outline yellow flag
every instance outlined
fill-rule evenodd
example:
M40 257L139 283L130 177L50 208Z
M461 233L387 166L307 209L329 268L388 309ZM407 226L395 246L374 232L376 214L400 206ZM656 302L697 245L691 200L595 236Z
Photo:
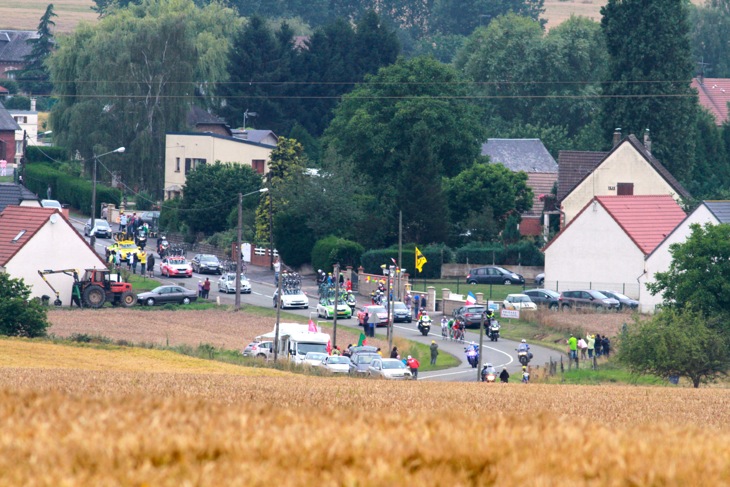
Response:
M423 265L427 263L427 259L425 257L417 247L415 249L415 266L419 273L423 272L422 271Z

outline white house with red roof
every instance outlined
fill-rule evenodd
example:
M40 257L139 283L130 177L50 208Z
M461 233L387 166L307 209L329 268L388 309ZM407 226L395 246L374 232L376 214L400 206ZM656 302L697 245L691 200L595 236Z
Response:
M582 289L592 289L616 291L638 299L644 291L640 289L637 279L644 271L645 259L675 228L687 216L671 195L637 195L633 196L595 196L545 248L545 287L559 291Z
M698 93L699 104L706 109L713 117L717 126L721 126L724 122L728 121L728 104L730 101L730 79L724 78L709 78L699 77L693 79L691 85Z
M0 272L4 272L15 278L22 278L31 288L31 297L53 296L53 292L38 274L38 270L47 270L76 269L82 272L86 269L105 267L105 262L93 250L62 213L52 208L8 206L0 214ZM47 276L48 281L56 288L64 305L70 305L73 279L60 273Z
M697 224L703 226L707 224L730 224L730 200L721 201L704 201L689 215L649 254L645 260L644 270L638 278L641 292L639 297L640 311L644 313L653 313L658 305L663 303L663 294L652 295L647 289L646 284L655 282L655 273L668 271L672 261L670 246L675 243L680 244L685 242L692 232L692 225Z

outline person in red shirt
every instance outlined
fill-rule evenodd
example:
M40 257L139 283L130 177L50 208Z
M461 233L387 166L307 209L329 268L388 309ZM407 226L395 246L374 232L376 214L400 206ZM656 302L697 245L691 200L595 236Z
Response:
M352 291L352 283L350 279L348 278L345 283L345 290L348 291Z
M409 355L407 359L406 364L410 369L414 379L417 379L418 373L418 369L420 366L420 364L418 360Z
M203 298L206 299L208 298L210 289L211 288L211 284L208 278L207 277L205 281L203 284Z

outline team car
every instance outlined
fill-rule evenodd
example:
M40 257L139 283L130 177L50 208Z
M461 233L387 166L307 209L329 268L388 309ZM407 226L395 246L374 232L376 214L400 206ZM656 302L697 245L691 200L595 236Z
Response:
M128 258L128 254L133 252L139 256L140 249L133 240L119 240L110 245L106 247L106 253L107 259L113 250L118 254L119 254L122 261L126 260Z
M171 256L169 257L165 257L160 265L160 269L161 275L171 277L192 277L193 271L191 266L183 256Z
M317 313L319 317L330 319L334 317L335 309L334 300L327 298L322 298L317 306ZM352 311L349 305L348 306L344 300L340 300L337 305L337 317L347 319L351 318L352 314Z

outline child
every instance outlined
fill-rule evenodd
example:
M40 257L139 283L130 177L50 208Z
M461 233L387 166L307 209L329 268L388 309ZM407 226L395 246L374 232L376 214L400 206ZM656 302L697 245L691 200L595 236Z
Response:
M523 366L522 369L522 382L525 383L529 383L529 381L530 375L528 371L527 366Z

